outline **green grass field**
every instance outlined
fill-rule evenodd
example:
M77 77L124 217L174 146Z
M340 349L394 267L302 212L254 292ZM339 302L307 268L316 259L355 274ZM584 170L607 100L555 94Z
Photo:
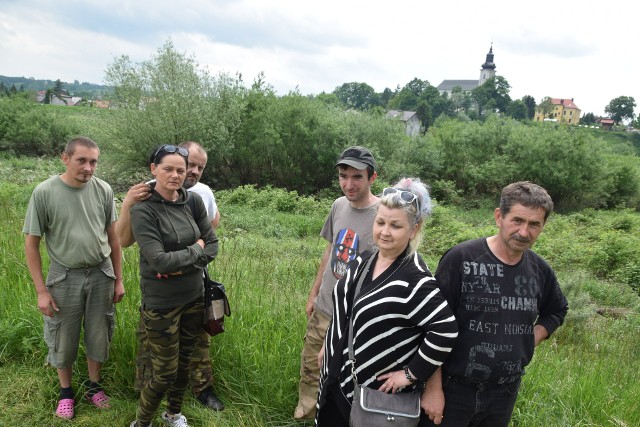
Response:
M183 409L192 426L283 426L302 425L291 420L297 397L299 358L306 320L303 308L325 244L317 235L330 205L328 201L293 200L284 204L282 192L265 193L247 189L241 198L232 190L217 193L222 214L219 255L210 268L213 276L227 285L233 313L226 322L227 332L214 338L211 352L216 380L216 390L228 407L221 413L212 413L200 406L190 394ZM556 269L571 306L566 325L539 348L525 376L513 419L512 426L640 426L640 373L640 299L637 292L637 270L640 260L639 214L627 211L605 212L588 211L568 216L554 215L536 248ZM35 292L25 264L21 230L28 197L35 184L61 168L55 161L0 158L0 295L0 405L5 408L0 425L39 426L67 426L72 424L53 417L57 400L57 377L54 369L43 366L46 350L42 337L42 319L36 307ZM135 415L137 396L133 389L139 296L137 248L125 249L124 276L128 295L117 307L117 326L109 361L105 364L103 384L112 397L112 409L104 413L83 402L78 403L73 426L128 426ZM460 240L493 233L490 210L466 211L440 205L427 227L422 251L433 270L444 249ZM74 384L78 399L83 395L80 385L87 372L82 352L74 370ZM609 307L617 308L616 317L597 315L597 310Z

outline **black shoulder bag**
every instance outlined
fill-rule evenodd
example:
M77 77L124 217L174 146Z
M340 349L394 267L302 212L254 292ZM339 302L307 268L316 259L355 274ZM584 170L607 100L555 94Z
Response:
M211 336L224 332L224 317L231 315L229 302L225 292L225 288L223 284L211 279L208 272L208 268L204 267L204 279L203 283L204 289L204 306L203 329ZM191 193L188 193L187 203L190 208L192 216L196 222L198 217L195 200Z

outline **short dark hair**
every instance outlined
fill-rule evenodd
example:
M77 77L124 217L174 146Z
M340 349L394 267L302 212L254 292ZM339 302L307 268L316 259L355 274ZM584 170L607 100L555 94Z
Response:
M502 190L500 201L500 210L503 216L507 215L515 204L520 204L527 207L534 208L542 207L545 212L544 218L545 223L553 209L554 205L552 199L544 188L538 185L528 181L522 181L510 184Z
M374 167L370 166L368 166L367 169L367 178L370 179L372 179L371 178L375 172L375 171Z
M67 156L71 157L75 152L76 147L79 145L83 146L89 149L99 149L96 143L88 137L81 136L72 139L67 143L64 152Z
M165 147L178 147L170 144L160 144L162 145L155 146L150 153L148 163L149 161L149 165L154 164L159 164L164 157L170 154L181 154L176 151L172 151L170 152L163 149ZM188 157L181 155L185 161L185 164L188 165ZM181 147L186 148L187 152L189 148Z

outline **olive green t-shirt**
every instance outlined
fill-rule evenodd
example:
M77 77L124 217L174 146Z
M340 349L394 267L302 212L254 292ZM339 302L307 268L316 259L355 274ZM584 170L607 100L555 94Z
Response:
M81 188L69 187L58 175L52 177L41 183L34 189L29 202L23 229L23 233L45 238L47 250L50 259L68 268L78 268L97 265L112 253L108 242L107 229L117 218L113 192L110 185L98 178L93 177Z

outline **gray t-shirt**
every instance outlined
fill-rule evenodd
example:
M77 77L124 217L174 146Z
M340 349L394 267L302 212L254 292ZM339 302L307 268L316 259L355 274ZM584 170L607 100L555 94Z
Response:
M315 307L324 313L327 317L331 317L333 310L332 292L337 282L345 274L348 263L359 255L374 248L373 235L372 229L378 207L378 203L363 209L353 208L348 200L343 196L334 201L329 214L321 231L320 235L333 244L329 261L323 274L319 294L315 301Z
M58 174L39 184L32 193L27 210L23 229L23 233L45 238L49 258L68 268L77 268L97 265L112 253L106 230L117 218L113 191L107 183L94 176L83 187L79 188L69 186L63 182Z

